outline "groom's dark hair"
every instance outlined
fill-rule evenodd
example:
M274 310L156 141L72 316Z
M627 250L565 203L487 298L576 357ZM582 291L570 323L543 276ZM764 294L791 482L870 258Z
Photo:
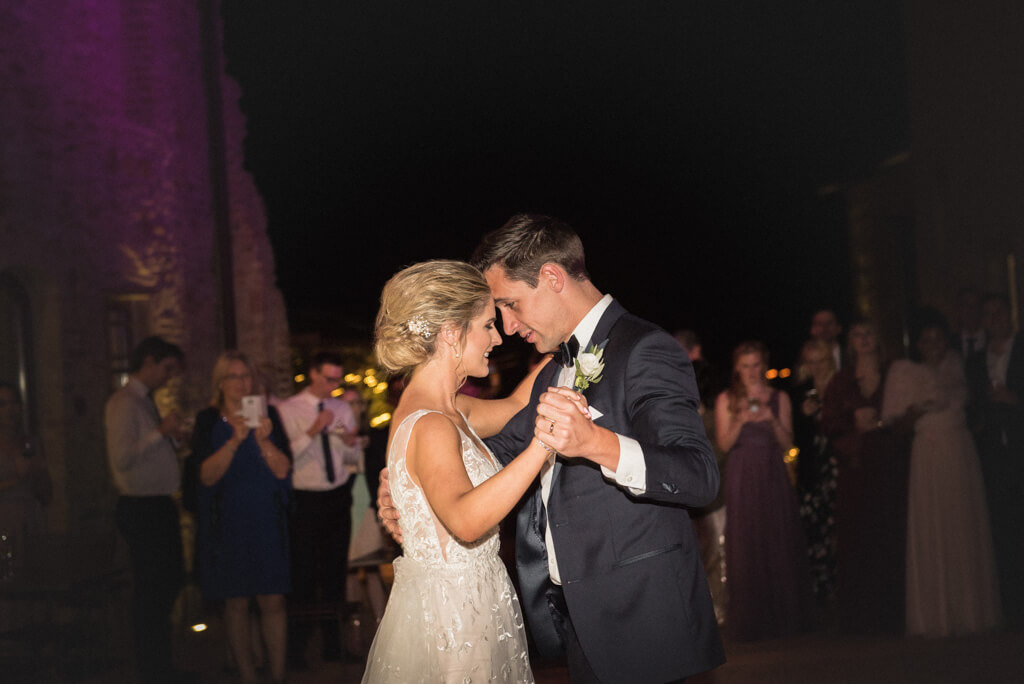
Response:
M472 257L471 263L482 272L496 265L501 266L509 279L525 282L531 287L537 287L540 268L546 263L555 263L562 267L571 278L581 281L590 279L586 269L582 240L568 224L549 216L532 214L518 214L509 219L504 226L485 235Z

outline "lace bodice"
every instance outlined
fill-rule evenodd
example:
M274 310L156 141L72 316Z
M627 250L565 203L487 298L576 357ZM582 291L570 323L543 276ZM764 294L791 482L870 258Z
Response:
M427 413L440 412L420 409L412 413L403 420L396 430L388 455L388 465L393 500L399 513L403 536L403 554L428 566L448 566L472 563L476 560L496 557L499 545L498 528L494 528L475 542L467 543L451 535L435 516L422 491L413 481L406 468L406 451L410 435L417 420ZM495 458L474 433L469 435L456 426L460 433L463 462L471 482L476 486L497 473L500 468Z

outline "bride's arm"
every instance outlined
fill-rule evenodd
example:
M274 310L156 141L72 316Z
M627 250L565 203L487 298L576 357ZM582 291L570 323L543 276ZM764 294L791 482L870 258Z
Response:
M473 430L482 438L490 437L501 431L510 419L527 405L535 381L541 369L545 367L546 361L537 365L519 384L510 396L502 399L481 399L460 394L456 398L456 405L466 418Z
M534 437L526 449L507 466L489 479L474 487L465 469L462 458L460 436L454 424L441 414L426 414L418 420L412 431L407 449L406 463L410 474L423 491L430 506L438 518L450 532L463 541L472 542L496 526L513 508L537 476L549 453Z

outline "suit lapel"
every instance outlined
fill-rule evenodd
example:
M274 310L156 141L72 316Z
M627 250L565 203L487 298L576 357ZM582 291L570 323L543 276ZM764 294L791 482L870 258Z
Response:
M588 345L598 345L607 340L614 325L626 312L624 308L617 300L613 300L609 305L596 326L592 337ZM562 468L562 460L556 457L552 472L552 487L553 489ZM592 385L582 394L590 401L591 395L598 392L601 382L596 385Z

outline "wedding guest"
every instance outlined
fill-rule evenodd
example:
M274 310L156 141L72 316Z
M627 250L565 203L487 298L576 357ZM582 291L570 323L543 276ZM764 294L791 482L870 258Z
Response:
M21 396L16 385L0 381L0 530L15 547L14 552L16 557L27 539L44 532L44 507L52 497L52 483L42 455L25 433L23 421Z
M242 415L242 398L253 394L253 370L246 356L234 350L221 353L214 366L211 383L213 390L211 405L196 416L191 449L199 462L198 523L200 578L204 599L224 601L224 622L234 662L243 682L257 681L251 646L250 602L255 599L259 608L259 626L266 647L271 678L277 683L285 680L287 621L284 595L290 590L288 511L290 496L290 457L288 443L275 408L268 405L266 415L259 417L255 426Z
M733 354L733 379L730 388L719 395L716 401L716 430L718 445L730 453L725 484L726 522L726 561L729 608L726 629L733 639L747 641L794 634L805 627L810 600L810 582L805 539L799 516L796 494L790 482L783 459L783 451L792 444L791 410L788 396L771 388L766 382L767 352L761 342L745 342L736 347Z
M796 382L790 392L793 406L794 444L798 448L797 475L797 489L800 502L800 512L808 542L808 552L814 591L820 605L827 602L834 590L836 542L834 532L834 511L837 470L836 460L821 429L821 408L826 389L836 371L834 358L827 344L817 339L810 339L802 347L796 371Z
M183 558L178 506L172 497L179 489L181 479L174 442L182 436L182 420L174 410L161 417L152 395L179 372L185 356L178 346L154 336L143 339L131 353L128 382L108 399L105 409L105 421L108 460L113 480L119 494L116 511L117 526L128 546L134 577L133 613L137 666L144 682L160 682L172 680L177 676L172 667L171 648L171 612L184 580Z
M1024 527L1024 431L1024 336L1013 331L1009 301L1001 295L987 295L982 303L983 323L988 339L987 348L968 359L967 370L971 391L970 419L980 454L985 481L1003 604L1003 612L1008 628L1024 628L1024 546L1021 542L1021 531Z
M811 338L820 340L828 346L833 358L837 370L843 367L842 349L838 339L842 332L842 328L834 311L824 307L813 314L810 325L809 334Z
M835 509L836 560L838 609L841 625L851 632L898 631L903 630L906 476L907 456L898 450L891 431L880 429L880 414L886 365L885 356L874 323L861 319L850 326L848 338L847 364L836 373L826 390L821 413L821 430L829 440L838 468Z
M701 340L693 330L679 330L672 335L687 352L694 370L700 401L698 409L703 420L706 433L714 449L720 473L720 487L715 499L707 506L691 509L690 514L700 546L702 559L718 622L724 624L727 602L725 579L725 559L724 538L726 519L726 511L724 503L724 474L726 470L726 452L717 446L715 435L714 395L712 391L713 372L708 361L703 357Z
M292 561L292 601L302 609L312 609L318 602L344 610L348 570L347 560L352 521L351 513L354 476L361 452L355 418L349 403L333 395L344 376L341 356L332 352L321 352L312 356L308 370L309 386L278 405L294 458L292 478L295 502L291 525ZM292 626L288 658L293 669L307 669L305 654L314 626L307 621L295 621ZM348 657L341 647L339 620L334 617L320 621L323 660L338 661Z
M982 322L982 313L981 298L977 290L970 288L962 288L957 297L957 312L958 328L950 337L950 348L959 353L964 362L975 353L984 350L988 341Z
M949 329L939 315L931 314L915 336L915 360L894 361L885 382L882 421L905 420L913 426L908 493L906 569L906 627L908 634L937 637L978 632L994 628L999 622L998 590L985 496L978 456L966 423L964 408L968 394L960 355L948 348Z

